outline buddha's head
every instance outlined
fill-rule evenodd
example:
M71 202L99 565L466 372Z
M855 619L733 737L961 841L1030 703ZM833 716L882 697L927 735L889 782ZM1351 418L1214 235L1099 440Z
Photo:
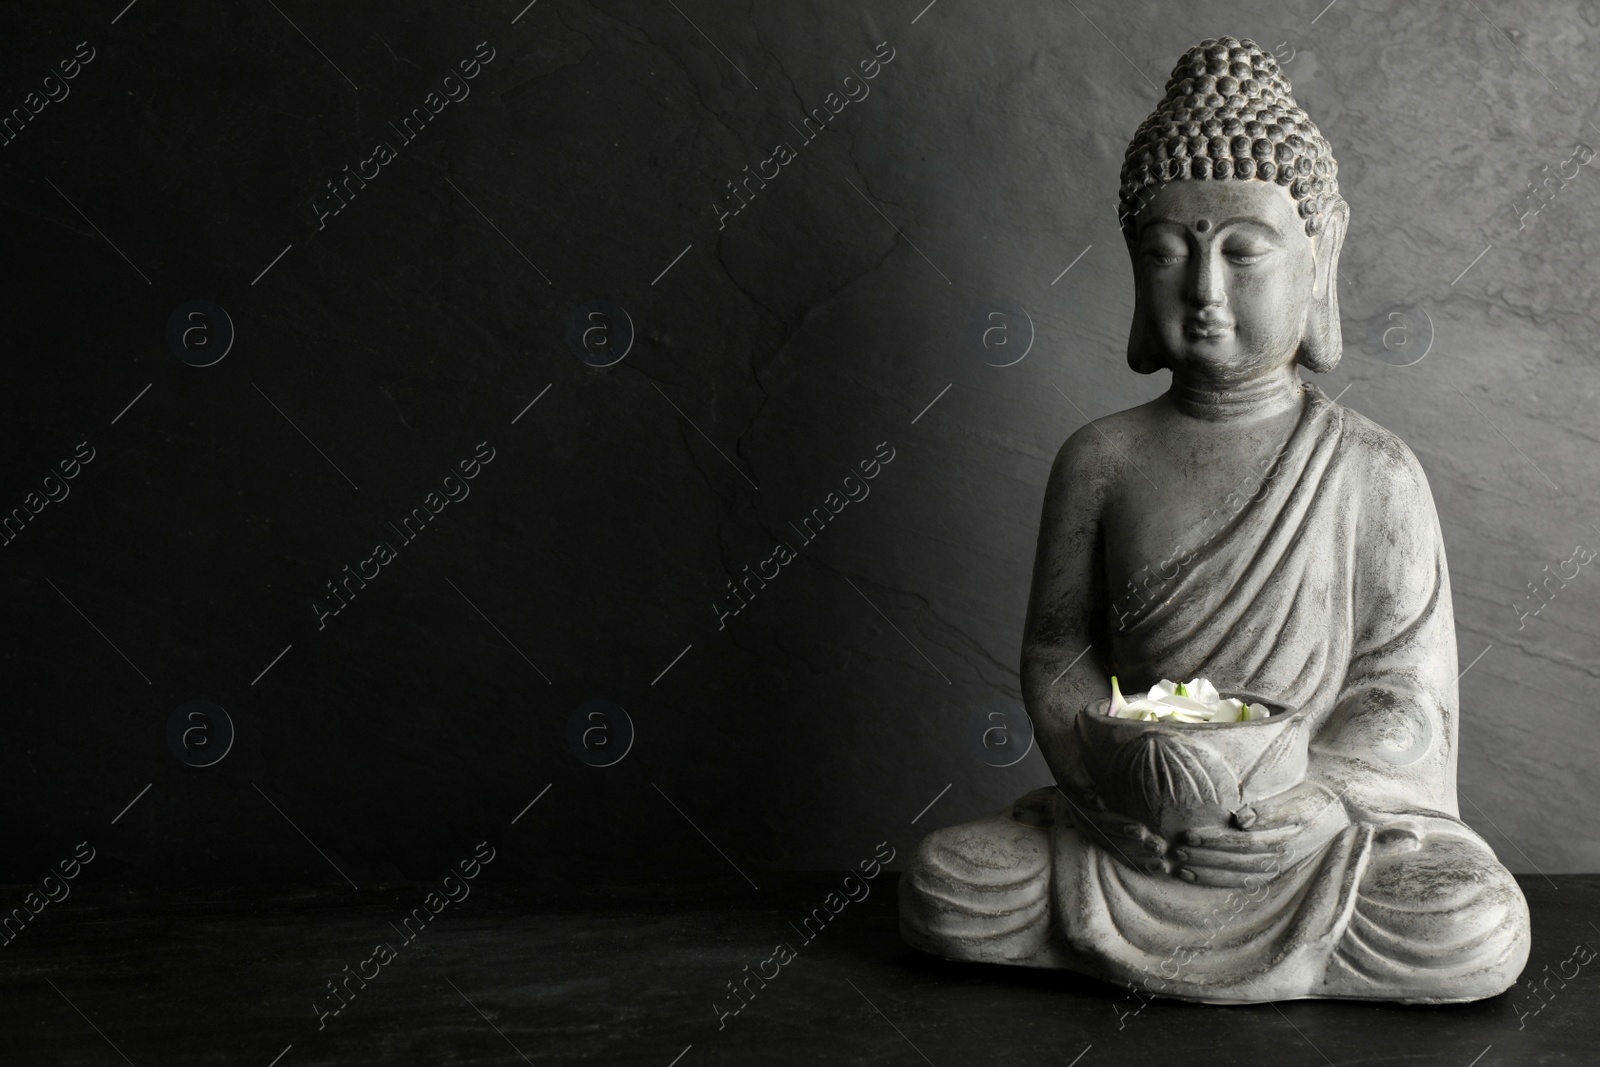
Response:
M1121 172L1120 217L1136 278L1136 302L1128 352L1129 365L1144 374L1166 367L1191 384L1217 388L1240 384L1296 361L1317 372L1332 369L1342 353L1336 294L1337 263L1349 209L1337 192L1336 167L1326 140L1296 103L1275 59L1251 41L1226 37L1206 40L1187 51L1174 68L1161 103L1133 136Z

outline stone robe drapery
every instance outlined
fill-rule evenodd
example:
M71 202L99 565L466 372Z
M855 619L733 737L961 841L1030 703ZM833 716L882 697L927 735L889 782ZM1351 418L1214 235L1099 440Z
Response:
M1140 586L1142 604L1108 611L1109 667L1132 692L1163 678L1209 677L1217 686L1275 697L1284 707L1309 709L1312 778L1329 788L1331 828L1290 848L1280 869L1246 890L1194 884L1132 868L1077 824L1072 800L1057 789L1035 791L1006 812L930 834L912 857L902 882L902 930L910 943L947 957L1073 968L1157 993L1222 1001L1328 996L1426 1000L1472 999L1505 990L1527 960L1527 911L1519 889L1482 840L1459 820L1455 801L1457 672L1449 582L1432 496L1416 458L1392 434L1307 385L1301 417L1273 467L1241 493L1202 543L1162 562Z

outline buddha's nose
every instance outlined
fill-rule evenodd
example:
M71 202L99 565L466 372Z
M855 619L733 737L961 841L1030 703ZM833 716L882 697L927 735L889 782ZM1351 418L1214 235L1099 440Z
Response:
M1225 310L1228 300L1222 272L1211 256L1198 257L1192 295L1200 318L1226 318Z

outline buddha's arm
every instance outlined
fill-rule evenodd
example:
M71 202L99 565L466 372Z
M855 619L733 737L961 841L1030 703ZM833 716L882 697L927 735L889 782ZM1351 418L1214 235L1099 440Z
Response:
M1357 554L1353 586L1358 605L1352 655L1335 707L1313 741L1313 769L1337 791L1343 791L1348 806L1359 814L1424 809L1456 815L1455 781L1458 697L1458 668L1448 570L1433 500L1423 471L1413 455L1396 441L1399 450L1384 457L1362 496L1358 543L1372 547Z
M1086 703L1109 693L1109 680L1102 665L1108 649L1091 649L1097 606L1104 603L1099 522L1115 469L1106 460L1107 448L1092 427L1083 427L1064 444L1055 460L1046 489L1022 649L1021 674L1025 707L1032 720L1041 752L1059 782L1085 786L1074 750L1073 719Z

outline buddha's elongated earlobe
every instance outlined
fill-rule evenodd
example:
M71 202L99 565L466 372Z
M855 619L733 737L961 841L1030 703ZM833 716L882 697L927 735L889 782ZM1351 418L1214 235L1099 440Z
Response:
M1167 367L1166 363L1146 327L1143 303L1136 279L1135 290L1135 306L1132 318L1127 353L1128 364L1136 373L1149 374Z
M1324 373L1332 370L1340 360L1342 353L1342 336L1337 297L1337 266L1348 219L1348 206L1342 199L1336 199L1319 213L1317 241L1317 260L1314 272L1313 295L1298 356L1299 363L1311 371Z

